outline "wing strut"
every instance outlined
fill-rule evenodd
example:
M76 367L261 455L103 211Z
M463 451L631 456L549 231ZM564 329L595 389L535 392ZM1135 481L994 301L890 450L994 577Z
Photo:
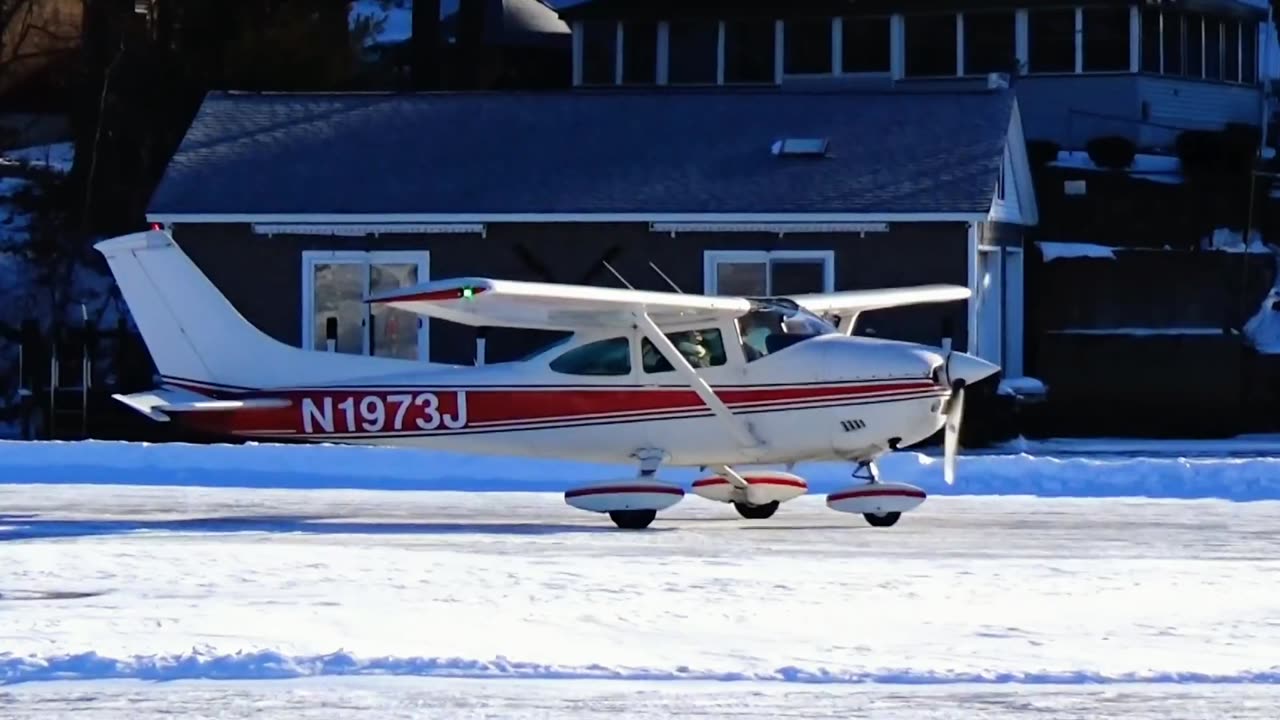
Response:
M635 317L639 327L645 335L671 364L674 369L683 375L693 389L718 418L724 422L737 441L744 447L757 447L762 444L754 435L749 427L742 418L734 416L703 378L699 376L693 368L647 313L635 312Z

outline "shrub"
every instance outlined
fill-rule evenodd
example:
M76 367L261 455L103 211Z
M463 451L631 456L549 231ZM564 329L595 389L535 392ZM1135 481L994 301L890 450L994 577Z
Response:
M1224 143L1220 133L1202 130L1188 130L1179 134L1176 141L1176 152L1181 164L1183 174L1187 176L1200 176L1218 173Z
M1086 149L1090 158L1097 166L1114 169L1123 169L1129 167L1133 162L1136 152L1136 146L1134 142L1123 136L1105 136L1092 139L1086 144Z
M1221 134L1220 168L1222 172L1247 175L1253 166L1261 141L1261 129L1257 126L1239 123L1228 123Z
M1029 162L1032 167L1039 167L1056 160L1061 149L1060 145L1054 142L1047 140L1029 140L1027 143L1027 150Z

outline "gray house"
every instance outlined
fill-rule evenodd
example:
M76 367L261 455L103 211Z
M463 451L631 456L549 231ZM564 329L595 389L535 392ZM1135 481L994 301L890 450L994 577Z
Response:
M945 332L956 345L1001 363L1010 377L1022 373L1022 234L1038 218L1017 103L1009 89L996 88L940 92L780 91L776 89L622 89L526 93L328 94L209 94L152 197L147 218L167 229L248 319L282 341L320 351L352 352L471 363L476 349L474 330L363 304L365 293L426 280L468 275L622 286L609 267L638 289L670 289L659 271L687 293L782 294L940 282L964 284L976 293L970 302L868 313L859 332L937 343ZM524 330L488 334L487 360L515 357L543 339Z
M579 86L777 86L834 85L909 89L982 85L990 72L1010 73L1014 78L1028 139L1053 141L1065 148L1082 148L1093 136L1126 136L1142 148L1168 148L1183 128L1218 130L1227 122L1256 123L1263 107L1260 40L1268 26L1266 2L1253 0L1077 0L1073 2L1028 2L1024 0L884 0L730 3L719 0L586 0L559 11L573 29L573 82Z

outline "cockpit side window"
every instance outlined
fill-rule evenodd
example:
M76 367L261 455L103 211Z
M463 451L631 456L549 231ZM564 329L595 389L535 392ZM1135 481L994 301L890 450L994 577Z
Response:
M726 363L727 359L721 330L714 328L667 333L666 336L694 368L720 366ZM671 372L675 369L648 338L643 338L641 342L641 350L644 372L649 373Z
M775 306L757 308L738 318L737 323L746 360L751 362L812 337L839 332L830 323L807 311L794 307Z
M555 372L572 375L611 376L629 375L631 371L630 345L628 337L616 337L585 344L569 350L552 361L548 367Z

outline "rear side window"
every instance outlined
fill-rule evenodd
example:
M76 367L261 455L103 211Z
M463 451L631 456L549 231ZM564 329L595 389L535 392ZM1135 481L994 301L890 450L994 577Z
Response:
M628 375L631 371L631 363L629 339L625 337L616 337L589 343L569 350L551 362L549 367L555 372L572 375L609 376Z

